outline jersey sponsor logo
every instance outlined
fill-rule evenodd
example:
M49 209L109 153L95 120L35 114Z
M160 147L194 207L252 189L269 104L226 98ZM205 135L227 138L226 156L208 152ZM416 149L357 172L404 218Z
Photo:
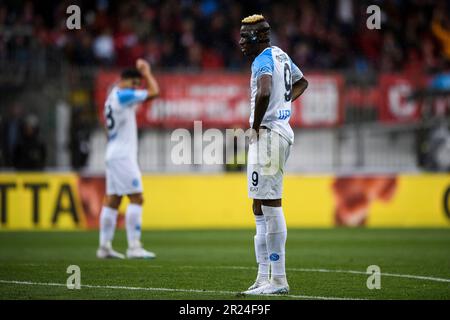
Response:
M289 119L291 115L291 111L287 109L282 109L284 110L279 110L277 111L278 115L278 119L280 120L284 120Z
M279 256L277 253L272 253L269 258L270 258L270 261L278 261L280 257Z

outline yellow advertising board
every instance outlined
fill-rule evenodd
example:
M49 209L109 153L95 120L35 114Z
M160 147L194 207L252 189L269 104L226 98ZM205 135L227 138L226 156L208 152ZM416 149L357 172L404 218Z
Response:
M78 193L78 178L76 174L8 174L0 173L0 229L28 230L29 229L60 229L67 230L81 228L85 227L84 218Z
M369 219L368 226L387 227L394 225L407 227L450 226L450 175L407 175L398 177L398 182L397 191L389 202L384 203L375 201L372 205Z
M289 175L285 177L283 205L288 227L322 227L345 226L388 227L450 227L450 174L419 174L417 175L361 176L338 177L329 175L315 176ZM244 174L225 174L221 175L143 175L144 194L143 229L240 228L254 228L251 201L247 196L246 178ZM62 230L97 229L105 188L104 177L85 177L70 173L15 174L11 173L0 173L0 230ZM124 214L128 201L124 201L118 211ZM123 215L119 218L118 227L123 226Z

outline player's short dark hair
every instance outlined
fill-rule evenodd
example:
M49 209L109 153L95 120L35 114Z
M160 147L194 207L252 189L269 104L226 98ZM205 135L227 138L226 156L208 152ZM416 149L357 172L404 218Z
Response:
M140 72L135 68L130 68L123 70L121 74L121 79L129 79L138 78L142 78L142 76Z

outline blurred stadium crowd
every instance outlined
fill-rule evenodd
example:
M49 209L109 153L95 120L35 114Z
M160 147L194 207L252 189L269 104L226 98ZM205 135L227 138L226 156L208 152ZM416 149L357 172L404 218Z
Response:
M138 57L144 57L157 68L206 69L241 69L245 63L237 45L241 18L252 12L263 12L271 23L273 43L288 51L297 64L308 70L341 69L392 71L406 70L435 71L449 65L450 57L450 27L447 1L422 0L402 1L311 0L295 1L274 1L262 0L257 3L234 0L140 0L118 1L105 0L87 1L4 1L0 2L0 58L21 61L29 61L40 47L52 48L63 52L65 57L74 65L128 66ZM383 7L381 33L366 28L367 5L377 4ZM82 9L82 29L75 32L66 28L67 6L78 3Z
M411 161L411 153L417 153L417 165L433 170L437 170L430 150L439 150L436 146L447 145L444 159L450 152L449 119L440 119L438 126L435 122L391 125L388 129L377 122L380 104L379 77L384 74L398 73L418 83L425 79L450 70L450 1L420 0L401 1L393 0L322 0L280 1L196 0L69 0L0 0L0 136L0 166L33 171L69 162L73 170L86 166L92 141L91 136L99 127L95 96L95 80L99 70L111 69L116 70L133 65L136 58L142 57L149 61L157 73L197 73L215 71L248 72L249 63L238 47L241 18L252 13L264 13L272 27L272 44L282 47L305 73L338 74L345 80L343 127L321 129L329 138L334 149L340 145L344 159L347 142L360 159L363 153L372 150L359 140L361 125L372 124L382 151L375 162L382 163L385 155L405 144L402 139L409 141L407 159ZM381 30L369 30L366 25L368 16L367 7L374 4L381 7ZM69 30L66 25L68 6L79 5L82 18L80 30ZM311 136L311 147L323 143L317 129ZM404 168L394 156L392 162L384 167ZM70 160L59 159L66 148L70 151ZM450 75L442 78L446 88L450 86ZM67 113L57 111L59 105L67 105ZM61 130L66 130L68 139L62 139ZM450 164L447 160L444 170L450 170Z

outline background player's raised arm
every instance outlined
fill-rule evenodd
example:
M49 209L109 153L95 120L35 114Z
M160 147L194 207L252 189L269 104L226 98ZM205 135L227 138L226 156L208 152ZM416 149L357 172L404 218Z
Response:
M151 71L150 65L144 59L136 59L136 68L127 69L122 73L121 80L118 86L119 88L117 92L119 105L123 107L129 107L134 105L156 97L159 95L159 86ZM143 89L139 89L142 83L142 79L146 81L147 88Z
M147 84L147 90L148 94L147 99L149 99L154 98L158 96L160 92L159 86L151 71L150 65L144 60L139 58L136 62L136 67L137 69L141 74L145 80Z

